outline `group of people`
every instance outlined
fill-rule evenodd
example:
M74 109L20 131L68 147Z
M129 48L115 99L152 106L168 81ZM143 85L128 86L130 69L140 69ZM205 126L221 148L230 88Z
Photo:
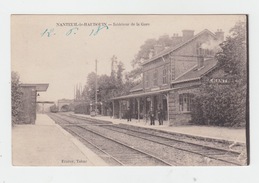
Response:
M157 112L158 119L159 123L159 125L163 125L164 115L164 113L160 105L159 108ZM155 121L156 113L153 108L152 106L151 109L149 113L150 123L150 125L155 125Z
M162 108L161 107L160 105L159 108L157 112L158 119L159 123L159 125L163 125L164 116L164 112ZM152 106L151 109L149 113L148 113L150 121L150 125L155 125L156 113L153 108ZM131 113L130 106L127 111L127 120L128 122L131 121Z

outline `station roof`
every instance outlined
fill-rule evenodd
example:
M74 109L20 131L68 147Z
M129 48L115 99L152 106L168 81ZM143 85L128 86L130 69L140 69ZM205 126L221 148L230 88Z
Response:
M160 90L155 91L147 92L135 94L131 94L123 96L122 96L111 98L111 100L124 99L135 97L139 97L144 96L152 95L160 93L165 93L172 90L174 90L177 88L172 88L168 89Z
M173 81L171 82L172 84L176 83L180 83L182 82L194 80L194 79L198 79L205 75L209 72L214 68L216 67L217 63L218 63L216 59L212 58L214 59L210 59L206 60L205 59L204 66L199 69L198 66L190 70L184 74L177 78Z
M140 83L132 88L131 88L130 92L138 91L143 90L143 83L142 82Z
M42 92L47 90L49 85L48 83L40 83L34 84L36 83L33 84L29 83L31 84L25 83L19 85L22 87L35 87L36 89L35 90L39 92Z
M36 103L49 104L54 104L56 102L52 101L37 101Z
M63 102L64 103L69 102L73 102L75 100L71 99L66 99L62 98L64 99L60 99L57 101L62 103Z

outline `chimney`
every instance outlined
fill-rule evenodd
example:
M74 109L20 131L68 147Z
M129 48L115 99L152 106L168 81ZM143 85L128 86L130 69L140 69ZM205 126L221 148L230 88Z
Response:
M154 51L155 55L162 51L163 51L163 46L161 45L154 45Z
M224 41L224 31L223 33L222 29L217 29L217 31L215 33L217 40L221 42Z
M200 55L197 57L198 65L197 69L199 69L203 67L204 65L204 57L201 55Z
M175 46L182 42L182 37L178 36L179 35L175 33L174 32L173 37L171 37L172 42L172 46Z
M185 41L193 37L194 35L194 30L182 30L183 38L182 36L183 41Z

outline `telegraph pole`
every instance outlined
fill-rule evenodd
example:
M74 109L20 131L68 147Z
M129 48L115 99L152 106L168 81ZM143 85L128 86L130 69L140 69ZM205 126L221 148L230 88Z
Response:
M95 85L95 115L97 112L97 60L95 60L95 70L96 74Z

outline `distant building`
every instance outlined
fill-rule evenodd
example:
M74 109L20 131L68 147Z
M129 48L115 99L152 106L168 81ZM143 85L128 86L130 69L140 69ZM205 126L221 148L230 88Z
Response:
M58 111L66 112L68 111L72 111L74 107L74 100L72 99L61 99L57 101L58 105Z
M139 119L144 118L149 112L152 106L156 112L160 105L165 112L165 120L169 120L171 125L187 123L191 118L191 104L195 91L201 84L203 76L211 74L215 70L217 63L214 57L219 45L224 39L224 33L219 29L215 34L206 29L195 35L193 30L183 30L183 34L181 37L175 34L172 39L174 46L163 50L159 45L155 47L154 53L151 58L142 64L142 68L143 74L142 83L132 88L129 95L117 97L112 99L113 105L113 117L117 118L121 118L125 117L126 111L129 106L132 110L132 115Z

